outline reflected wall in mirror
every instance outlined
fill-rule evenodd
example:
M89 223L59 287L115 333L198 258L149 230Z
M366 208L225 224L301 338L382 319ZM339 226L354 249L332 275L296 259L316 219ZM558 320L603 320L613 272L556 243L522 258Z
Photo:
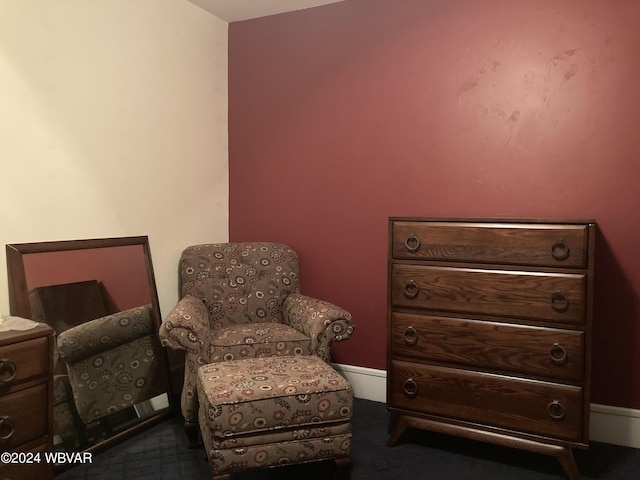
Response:
M54 449L67 451L95 451L150 425L172 412L172 405L166 352L161 346L157 334L161 320L148 237L135 237L14 244L6 245L11 314L48 324L56 331L58 352L54 367Z

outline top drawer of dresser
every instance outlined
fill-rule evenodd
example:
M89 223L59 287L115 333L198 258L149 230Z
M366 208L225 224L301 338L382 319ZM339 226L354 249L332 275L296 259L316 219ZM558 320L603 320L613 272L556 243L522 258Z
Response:
M587 268L588 224L551 224L425 221L394 220L392 224L392 255L394 259L479 263L572 268Z
M42 337L7 345L0 347L0 388L4 388L28 380L47 375L49 358L48 353L48 337Z

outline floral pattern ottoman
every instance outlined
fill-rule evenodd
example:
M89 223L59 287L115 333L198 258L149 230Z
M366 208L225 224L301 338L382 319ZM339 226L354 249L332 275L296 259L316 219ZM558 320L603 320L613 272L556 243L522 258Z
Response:
M203 366L198 369L199 423L208 459L215 477L253 468L261 468L331 459L348 459L351 441L351 420L353 405L351 385L327 363L315 356L280 356L226 361Z

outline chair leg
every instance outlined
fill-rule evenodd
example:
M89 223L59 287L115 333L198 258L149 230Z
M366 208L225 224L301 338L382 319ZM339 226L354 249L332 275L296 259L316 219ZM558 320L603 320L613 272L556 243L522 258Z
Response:
M334 459L334 461L336 468L333 476L335 480L345 479L349 478L349 473L351 465L350 457L342 457Z
M201 444L200 439L200 433L199 426L197 422L193 422L185 421L184 427L187 438L188 443L187 448L192 449L199 448Z

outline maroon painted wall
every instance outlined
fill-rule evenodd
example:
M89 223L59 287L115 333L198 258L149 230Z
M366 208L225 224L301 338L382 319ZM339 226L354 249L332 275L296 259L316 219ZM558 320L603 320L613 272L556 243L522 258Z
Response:
M358 325L352 339L333 348L336 362L385 369L387 218L393 216L594 218L599 222L593 368L593 402L640 409L640 241L639 199L640 153L640 3L636 0L518 0L402 0L352 0L322 7L229 25L230 240L281 240L300 252L302 292L337 303L351 311Z

